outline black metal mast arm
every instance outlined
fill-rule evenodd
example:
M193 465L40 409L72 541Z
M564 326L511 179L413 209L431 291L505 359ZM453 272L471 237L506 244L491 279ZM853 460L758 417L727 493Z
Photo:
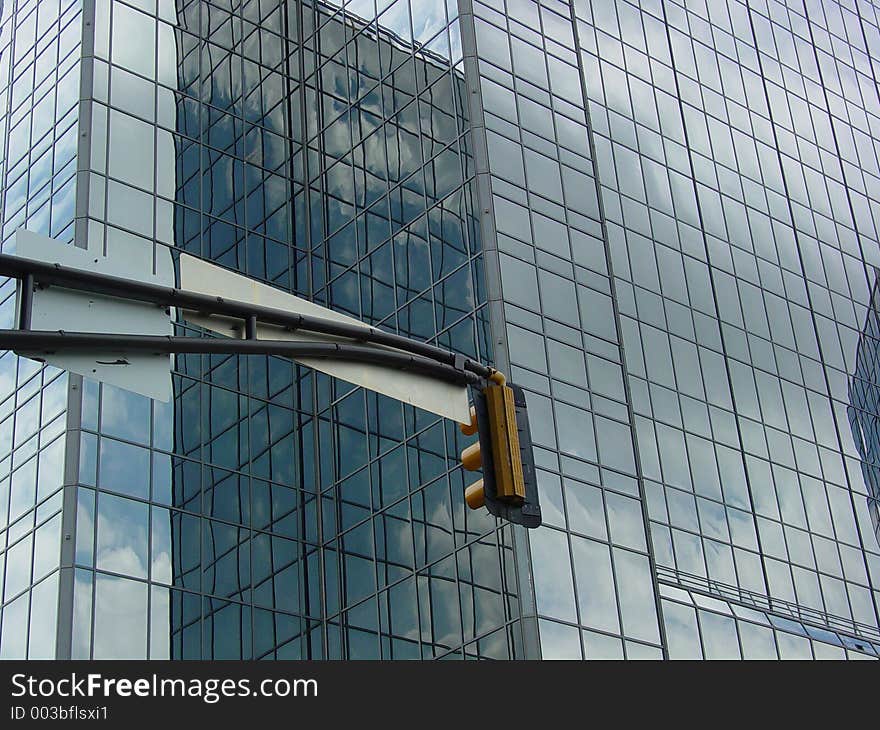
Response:
M366 325L360 326L219 297L82 270L57 264L0 253L0 275L26 280L36 285L55 286L107 296L149 303L212 315L225 316L243 320L248 328L254 327L256 322L350 339L356 342L382 345L400 350L449 367L452 371L472 373L476 379L489 377L494 370L478 362L427 343L419 342ZM71 342L69 332L67 340L56 339L54 347L72 347L61 342ZM11 342L12 330L3 331L3 342ZM378 351L374 348L362 348L373 353ZM249 342L270 342L250 339ZM192 341L198 338L179 338ZM282 343L286 347L296 343ZM76 333L82 337L88 333ZM277 351L267 354L283 354ZM130 343L135 342L126 336Z
M216 337L212 338L72 332L60 331L0 330L0 347L35 356L72 350L132 354L232 354L277 355L295 358L329 359L370 364L377 364L421 374L459 385L470 385L480 381L480 376L419 355L349 343L322 343Z

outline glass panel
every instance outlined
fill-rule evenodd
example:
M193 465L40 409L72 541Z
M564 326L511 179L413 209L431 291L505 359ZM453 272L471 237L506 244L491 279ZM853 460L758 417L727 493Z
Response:
M30 594L24 594L4 607L2 616L3 620L2 631L0 635L0 659L26 659L27 653L29 602Z
M548 529L540 529L533 533L530 542L533 560L538 564L545 565L551 568L536 573L536 594L538 602L538 612L544 615L555 617L570 621L576 621L576 612L571 572L568 560L558 560L559 555L568 555L568 543L564 532Z
M56 631L56 622L58 602L58 574L57 572L34 587L31 594L31 610L28 652L28 659L55 659Z
M147 650L147 584L127 579L98 573L96 577L93 645L94 659L129 659L146 658Z
M149 512L146 504L108 494L100 493L98 497L97 543L96 550L96 568L146 579L148 566Z

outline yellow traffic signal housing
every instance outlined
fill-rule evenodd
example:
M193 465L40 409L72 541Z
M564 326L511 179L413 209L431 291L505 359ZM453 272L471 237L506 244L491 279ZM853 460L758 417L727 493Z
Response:
M479 434L479 441L462 450L461 461L464 469L474 471L482 468L483 478L469 485L465 493L466 502L472 510L485 506L492 514L527 527L537 527L541 520L524 392L515 385L508 385L500 374L483 388L475 391L470 423L460 425L464 435Z
M496 498L511 503L522 503L525 497L525 491L513 391L509 385L490 384L484 390L489 416L489 429L494 469Z

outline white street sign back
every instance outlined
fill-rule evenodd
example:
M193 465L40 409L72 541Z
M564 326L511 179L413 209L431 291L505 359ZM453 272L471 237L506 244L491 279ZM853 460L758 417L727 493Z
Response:
M131 301L53 286L34 291L31 328L37 330L150 335L171 335L173 331L170 317L166 310L153 304ZM163 246L156 247L165 255L160 255L157 274L153 274L153 249L140 242L116 241L106 256L90 249L81 249L20 228L15 235L15 255L92 272L122 277L142 282L173 286L173 271L170 253ZM135 353L116 350L104 352L41 354L18 352L21 356L37 358L60 368L121 387L161 401L169 401L171 396L170 356Z
M461 423L470 421L467 388L424 375L371 364L302 358L298 362L319 371ZM242 275L189 255L183 253L180 258L180 288L196 292L283 310L293 313L313 316L361 327L368 332L375 329L361 321L336 312ZM184 312L185 320L229 337L243 337L241 320ZM277 327L260 323L257 328L258 338L308 342L347 342L348 340L315 333L293 332Z

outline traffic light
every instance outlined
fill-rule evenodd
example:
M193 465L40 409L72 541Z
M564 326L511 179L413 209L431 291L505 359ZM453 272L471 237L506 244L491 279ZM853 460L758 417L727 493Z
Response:
M468 436L478 434L479 439L461 452L462 468L471 471L482 469L483 477L466 487L465 498L471 510L485 506L492 515L529 528L538 527L541 523L531 439L527 416L525 396L520 387L506 383L503 375L496 371L484 388L474 389L470 423L460 425L462 433Z

